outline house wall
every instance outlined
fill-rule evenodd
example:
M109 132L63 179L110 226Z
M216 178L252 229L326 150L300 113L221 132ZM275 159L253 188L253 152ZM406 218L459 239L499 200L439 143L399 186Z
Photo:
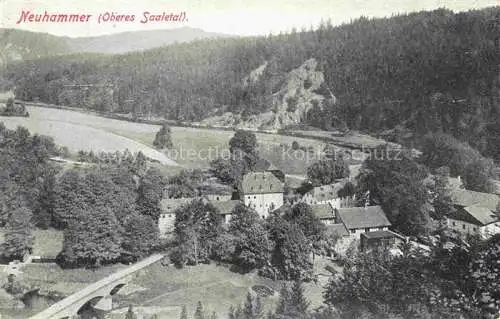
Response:
M176 213L173 212L169 213L162 213L160 216L158 221L159 235L160 238L165 238L169 236L169 234L173 233L174 229L175 218L175 214Z
M496 234L500 234L500 222L495 222L497 223L493 223L480 227L479 232L481 237L485 239L487 239L491 237Z
M326 225L331 225L335 224L335 219L332 215L332 218L324 218L320 219L322 223L323 222Z
M367 232L365 228L361 228L363 229L349 229L350 237L355 237L356 239L360 239L360 235L363 233ZM380 231L388 230L388 227L370 227L372 228L368 228L368 230L369 232Z
M268 193L266 194L244 194L243 199L244 204L249 207L253 208L262 218L267 218L272 207L274 210L277 209L283 205L283 193Z
M355 197L336 198L327 200L319 201L314 198L311 194L305 194L302 199L302 203L303 202L309 205L322 204L330 204L333 208L337 208L354 207Z
M448 218L447 219L447 226L448 228L456 231L464 235L480 235L480 234L479 230L480 226L467 222L459 220Z
M220 195L214 194L208 194L204 196L211 201L220 201L222 202L231 200L232 196L233 195L227 194Z

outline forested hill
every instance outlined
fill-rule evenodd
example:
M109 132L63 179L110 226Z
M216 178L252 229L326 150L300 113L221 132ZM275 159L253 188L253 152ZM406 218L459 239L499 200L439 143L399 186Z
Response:
M102 36L73 38L56 36L44 33L40 33L14 29L0 29L0 66L16 61L33 59L73 53L104 53L111 54L122 53L146 50L178 42L187 42L199 39L222 37L227 37L228 35L216 33L206 32L201 29L186 27L172 29L126 32Z
M442 9L430 12L422 12L382 19L359 19L351 23L336 27L326 23L316 30L305 30L284 34L262 37L226 38L173 45L140 53L110 56L75 55L63 58L39 60L8 66L5 77L16 87L16 97L29 100L37 98L45 102L97 109L102 111L148 113L181 120L199 120L229 112L240 115L243 120L257 114L274 111L273 95L281 90L291 71L311 59L317 61L314 71L323 73L321 86L314 91L325 99L316 99L304 120L311 125L329 128L339 125L374 133L386 133L398 136L408 133L418 136L430 131L444 131L469 142L486 154L500 158L500 57L498 53L500 28L500 6L482 10L457 13ZM90 90L79 90L69 85L98 84ZM312 85L305 80L303 86L297 87L298 96ZM250 80L248 76L256 70L260 72Z

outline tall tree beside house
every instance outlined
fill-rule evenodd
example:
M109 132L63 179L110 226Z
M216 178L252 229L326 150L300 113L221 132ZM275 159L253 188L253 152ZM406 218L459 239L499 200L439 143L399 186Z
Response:
M124 255L127 260L137 261L137 260L150 254L157 245L158 241L158 228L156 223L148 216L135 213L134 214L127 216L123 226L124 229L122 246L123 250L122 254Z
M163 149L165 148L170 149L174 146L173 145L171 134L171 130L169 126L165 123L157 133L153 142L153 146L154 146L158 149Z
M369 204L382 206L390 221L395 228L407 235L413 235L426 234L431 230L430 219L431 198L423 180L429 175L426 167L414 161L409 152L402 152L400 160L391 160L396 156L384 148L376 150L378 154L388 154L386 158L382 159L378 159L374 156L372 156L364 162L360 175L358 177L358 197L364 201L359 204L364 205L365 194L369 194L368 198Z
M77 208L64 233L63 248L59 256L63 264L70 266L99 267L104 264L115 262L121 257L122 249L123 231L113 212L107 206L97 206L90 209L83 209Z
M495 164L494 164L493 160L481 158L473 161L466 166L463 176L464 184L465 188L470 190L479 192L490 193L494 191L494 186L491 181L494 175Z
M433 202L434 210L432 217L437 220L441 220L447 216L449 216L455 210L452 201L450 192L450 188L448 180L449 176L449 167L441 167L436 170L433 180L434 180L434 187L432 191L434 196Z
M171 257L174 262L179 266L187 264L197 264L201 262L205 262L212 256L214 247L217 243L217 239L222 233L222 222L216 212L215 207L200 200L195 200L175 211L175 238L176 246L172 252Z
M34 223L38 228L46 229L55 225L54 219L54 215L56 195L55 189L56 187L56 175L60 170L54 167L51 167L44 171L42 176L40 177L41 181L38 188L38 200L34 203L33 214Z
M305 280L309 280L312 276L312 263L310 259L312 248L300 227L293 223L291 223L276 215L271 217L269 224L270 237L275 244L271 257L271 263L278 277L287 280L294 280L298 279Z
M312 243L317 242L323 238L326 231L326 227L314 214L311 208L307 203L299 202L290 209L285 211L283 218L287 220L288 222L297 224L300 228L311 244Z
M160 215L160 208L159 204L163 196L163 192L166 182L158 169L150 168L146 173L140 180L140 184L138 189L137 206L138 211L142 214L150 217L156 222Z
M342 156L338 156L334 159L324 159L312 164L311 166L307 168L307 175L313 186L317 186L330 184L334 183L336 179L344 178L349 176L349 168L347 164L344 160Z
M234 241L235 245L233 255L233 262L237 265L244 271L249 271L253 269L257 269L268 264L273 246L273 243L262 222L262 220L256 212L243 205L238 205L233 210L229 228L229 232L235 237Z
M21 207L12 212L11 216L6 226L5 241L1 247L3 256L8 259L17 259L22 260L25 255L31 252L34 242L34 237L32 233L33 228L32 221L32 214L30 210L25 207Z
M230 150L231 154L235 154L238 152L243 152L243 154L254 155L257 151L257 139L255 133L247 131L237 130L229 142Z
M473 163L481 164L484 159L479 152L468 144L460 141L450 135L441 133L427 134L422 143L422 151L421 162L431 169L436 169L445 166L449 167L450 171L450 175L454 177L466 175L467 166ZM484 172L485 167L478 167L479 171Z

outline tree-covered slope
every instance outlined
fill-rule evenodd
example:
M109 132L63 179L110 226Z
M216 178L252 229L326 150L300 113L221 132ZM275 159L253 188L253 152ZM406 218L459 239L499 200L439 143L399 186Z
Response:
M361 19L336 27L326 23L317 29L263 37L227 38L172 45L144 52L101 57L81 55L33 61L9 66L6 73L8 80L15 85L17 97L24 99L39 99L47 102L96 109L103 111L146 113L159 115L170 119L199 120L226 112L238 114L244 119L256 114L273 111L273 95L281 90L290 72L312 58L319 62L315 69L324 75L324 83L316 92L326 97L310 111L305 121L316 126L328 128L346 124L354 129L400 136L407 132L418 136L430 131L441 131L451 134L476 146L481 152L499 157L500 97L499 56L500 7L481 10L457 13L442 9L430 12L422 12L382 19ZM264 64L266 66L255 81L246 81L249 74ZM87 90L76 89L70 85L107 84Z

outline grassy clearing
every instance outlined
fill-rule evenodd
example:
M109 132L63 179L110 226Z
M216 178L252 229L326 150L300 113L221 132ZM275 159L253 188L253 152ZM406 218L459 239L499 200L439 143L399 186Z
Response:
M253 273L243 275L229 271L228 267L213 264L179 269L154 264L133 280L134 284L148 289L121 298L120 302L124 305L131 304L140 306L159 307L181 307L185 304L190 313L194 312L197 302L201 301L206 309L210 311L216 311L220 317L224 316L231 305L236 305L244 302L247 293L254 284L267 285L276 291L275 295L262 299L265 310L274 309L278 298L278 292L283 282L270 280L259 276ZM318 307L322 302L322 288L313 283L309 283L305 286L308 297L312 303L312 307Z

